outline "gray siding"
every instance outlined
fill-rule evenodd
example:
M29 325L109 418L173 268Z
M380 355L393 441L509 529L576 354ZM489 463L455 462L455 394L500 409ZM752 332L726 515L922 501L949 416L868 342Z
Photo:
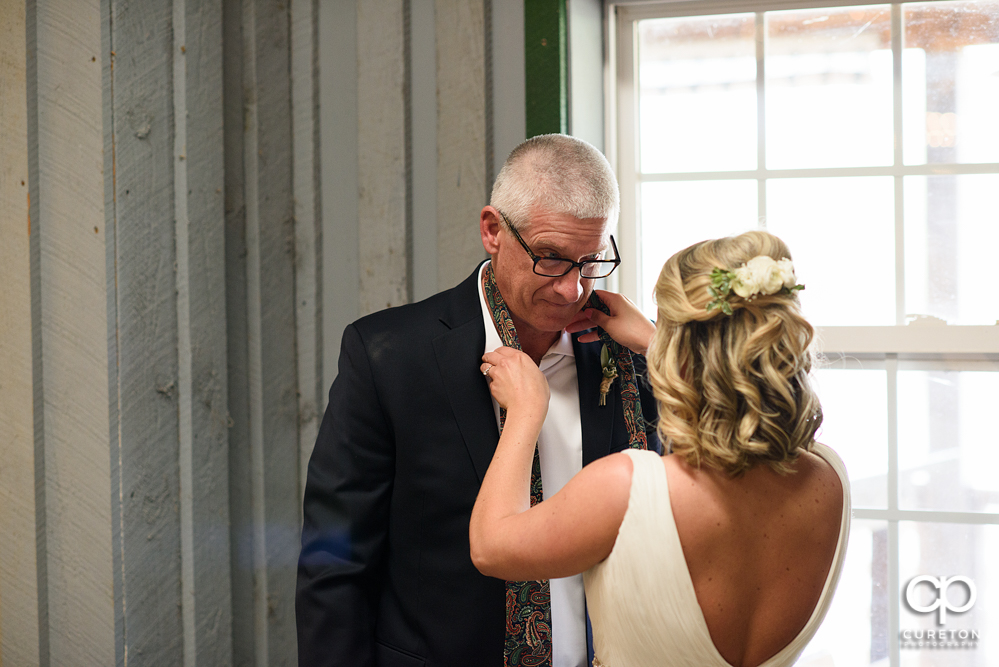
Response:
M493 108L493 91L516 89L517 75L492 76L495 32L516 45L522 25L506 6L499 22L490 0L292 0L289 4L262 0L3 0L0 4L0 275L0 564L0 665L126 664L295 665L294 591L304 478L346 325L363 313L421 298L457 283L484 256L476 229L496 164L493 136L505 153L523 134L523 118Z

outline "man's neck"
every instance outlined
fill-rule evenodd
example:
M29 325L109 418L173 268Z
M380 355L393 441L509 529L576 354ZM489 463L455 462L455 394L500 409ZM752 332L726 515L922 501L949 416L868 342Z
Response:
M536 365L540 366L541 360L551 347L560 337L561 332L547 332L535 330L523 323L515 316L511 315L517 329L519 341L521 345L522 351L532 358Z

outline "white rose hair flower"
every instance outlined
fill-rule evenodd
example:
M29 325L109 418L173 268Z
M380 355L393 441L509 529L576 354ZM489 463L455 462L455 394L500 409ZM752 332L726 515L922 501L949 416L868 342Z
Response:
M757 256L747 262L746 267L753 274L755 283L759 286L757 292L769 295L777 293L783 287L783 280L779 272L778 266L777 262L768 256Z
M761 286L758 274L751 269L748 264L738 268L733 272L735 277L731 282L731 287L739 297L747 298L761 291Z
M733 311L728 299L731 292L742 298L750 300L758 294L771 295L779 293L790 294L804 289L804 285L797 284L792 262L787 257L777 261L768 256L761 255L753 258L740 267L730 270L715 267L711 274L712 283L709 290L714 299L707 304L706 310L710 311L719 308L726 314L731 315Z
M796 280L793 265L790 259L784 258L777 262L778 271L781 278L783 287L790 289L795 286Z

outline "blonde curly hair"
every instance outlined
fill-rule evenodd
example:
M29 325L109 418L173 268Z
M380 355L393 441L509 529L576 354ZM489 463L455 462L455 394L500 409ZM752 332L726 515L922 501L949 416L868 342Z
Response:
M655 289L658 312L657 330L648 350L648 375L660 409L659 434L675 453L697 468L704 464L735 477L759 463L766 463L780 474L789 473L801 450L811 451L815 433L822 422L822 408L808 378L815 357L810 347L815 330L802 316L796 294L757 295L747 300L732 292L727 298L734 313L727 315L720 309L706 310L711 299L711 271L717 267L732 270L761 254L777 260L792 257L784 241L764 231L752 231L737 236L701 242L675 254L664 265Z

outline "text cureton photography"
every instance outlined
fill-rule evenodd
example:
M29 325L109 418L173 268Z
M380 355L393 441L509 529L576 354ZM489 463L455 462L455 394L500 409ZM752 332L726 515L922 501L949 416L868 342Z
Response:
M965 628L955 629L947 629L943 627L948 621L948 611L952 614L962 614L971 610L977 601L977 589L973 580L966 576L960 575L938 577L930 575L918 575L910 580L904 591L904 600L910 611L921 614L930 614L936 611L936 622L939 627L935 629L902 629L899 633L899 644L902 649L940 648L972 649L977 648L980 637L980 630ZM954 593L960 603L955 603L948 594L951 586L966 589L966 596L962 600L959 593Z

